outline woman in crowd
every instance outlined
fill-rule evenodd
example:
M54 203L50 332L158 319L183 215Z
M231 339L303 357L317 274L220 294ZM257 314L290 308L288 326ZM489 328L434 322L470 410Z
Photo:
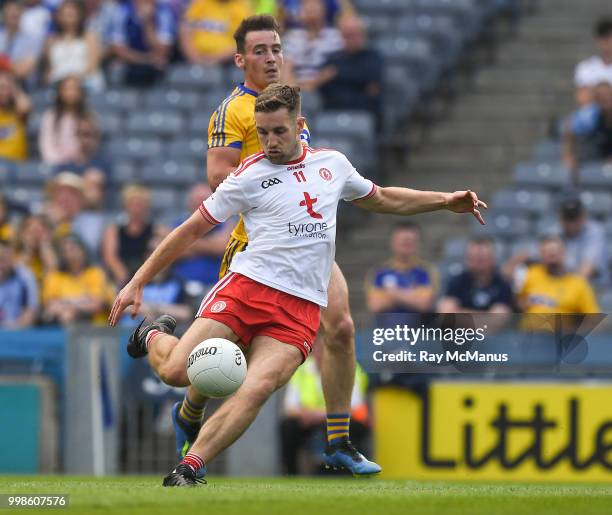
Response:
M38 215L30 215L22 221L15 239L15 250L17 261L23 265L27 266L33 273L40 288L42 285L44 277L57 269L57 256L52 241L52 231L50 223L45 217Z
M108 281L103 270L99 267L90 265L86 247L80 239L72 234L59 241L59 256L60 266L59 270L46 276L43 283L42 299L43 307L43 320L48 323L58 323L65 325L79 321L84 321L102 324L106 321L109 304L113 297L112 287Z
M86 21L83 3L75 0L64 0L55 14L56 30L47 40L44 55L46 67L46 73L45 77L48 83L54 83L69 76L75 76L80 78L89 91L101 91L104 87L104 78L100 68L100 46L96 34L86 30Z
M104 235L102 245L102 255L104 264L110 272L112 277L118 286L123 286L141 265L147 255L149 243L158 230L150 219L151 192L146 188L139 185L127 185L122 192L123 213L119 223L108 225Z
M81 145L78 136L78 127L81 120L93 117L93 114L88 107L85 94L80 81L77 77L68 76L56 84L56 99L53 106L49 108L43 113L39 135L39 147L41 156L44 162L51 165L57 165L77 160L81 154Z

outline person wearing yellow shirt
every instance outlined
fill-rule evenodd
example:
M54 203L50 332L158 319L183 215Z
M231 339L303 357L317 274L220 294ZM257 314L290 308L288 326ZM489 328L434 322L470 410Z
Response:
M526 315L561 315L599 313L600 309L594 291L585 278L577 274L566 271L564 265L564 256L565 250L563 242L558 236L547 236L540 241L540 263L528 266L523 283L518 292L518 304ZM555 321L546 317L535 317L525 316L521 325L524 330L547 330L555 327ZM564 327L569 330L573 322L566 317L563 321Z
M243 19L252 14L251 6L246 0L191 0L184 14L179 33L179 41L181 49L186 58L191 64L204 65L213 65L231 61L235 53L235 45L233 35Z
M46 276L43 283L42 299L43 305L43 320L48 323L58 323L65 325L79 321L88 321L98 324L103 324L108 314L108 309L114 293L103 270L99 267L88 264L86 247L80 239L72 234L63 238L59 244L60 269Z
M18 86L13 76L9 71L0 72L0 159L12 161L24 161L27 157L27 141L26 122L31 109L31 103L29 99Z

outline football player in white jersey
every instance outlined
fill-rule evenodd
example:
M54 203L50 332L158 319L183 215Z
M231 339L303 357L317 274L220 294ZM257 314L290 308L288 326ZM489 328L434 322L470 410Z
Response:
M375 212L406 215L445 209L458 213L471 213L483 224L480 208L486 206L471 190L449 193L420 191L396 187L378 187L357 173L345 156L333 150L304 147L299 139L305 120L300 114L299 88L277 84L268 87L258 96L255 106L256 125L263 151L247 158L200 207L188 220L169 234L116 297L108 320L113 326L127 306L132 306L132 317L136 316L141 305L143 288L157 273L178 258L191 244L217 224L238 213L243 214L249 238L248 248L235 257L230 268L231 273L220 280L203 301L194 322L180 340L172 334L176 323L167 315L135 330L128 344L128 352L134 357L148 356L150 364L165 383L174 386L189 385L185 364L192 349L204 339L219 337L245 344L249 363L246 379L234 396L227 400L203 425L194 444L181 462L164 480L164 486L186 486L196 484L206 472L205 464L234 442L250 425L269 396L285 384L310 352L319 326L320 308L327 303L327 288L335 251L336 208L341 199L354 202L358 207Z

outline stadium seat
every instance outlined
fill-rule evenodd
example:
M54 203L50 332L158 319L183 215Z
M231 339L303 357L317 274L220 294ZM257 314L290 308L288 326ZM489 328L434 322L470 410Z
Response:
M167 80L168 84L174 87L184 89L191 89L197 91L203 91L208 90L222 86L224 82L223 77L223 73L221 67L211 66L206 67L186 64L179 64L172 67L167 75Z
M549 212L552 207L552 195L544 191L537 191L522 189L520 190L502 190L495 193L492 199L491 205L494 209L502 211L508 211L530 215L537 215Z
M463 31L470 42L475 40L481 31L484 21L484 12L480 10L473 0L416 0L416 9L418 14L425 14L434 16L441 15L451 17L456 27Z
M552 235L558 235L561 233L561 229L559 219L555 214L549 214L538 219L535 224L535 234L539 237L547 236Z
M144 95L144 100L143 104L145 108L154 110L179 109L190 112L194 111L200 108L201 103L201 99L200 95L192 91L182 91L174 89L167 90L159 89L155 89L148 92Z
M580 193L580 198L588 213L592 216L597 218L606 219L612 212L612 196L610 193L603 191L584 191Z
M579 173L579 181L582 187L595 187L599 188L603 187L612 189L612 164L600 162L602 163L590 163L580 168Z
M178 161L170 160L168 161L145 165L142 170L142 177L146 184L150 184L159 186L166 185L177 187L189 187L202 178L201 168L192 160L186 160Z
M24 206L28 206L29 210L33 210L36 205L40 205L44 200L45 193L43 188L37 187L31 188L21 187L10 188L7 194L10 201L18 205Z
M334 111L330 110L321 112L317 117L315 125L314 132L318 135L330 137L337 136L353 137L366 143L371 142L375 135L375 124L373 116L369 112L361 111Z
M12 162L3 160L0 159L0 184L3 188L1 191L4 193L4 187L14 181L14 176L16 164Z
M116 161L113 166L112 182L120 185L130 183L139 182L141 177L139 165L133 161L125 160Z
M30 184L31 185L39 185L41 188L51 177L51 167L48 165L40 161L24 161L26 162L17 163L15 168L14 177L16 183L20 185Z
M449 70L456 64L460 57L463 50L464 42L464 38L461 32L457 30L452 18L448 16L414 15L402 16L398 21L397 26L397 34L402 36L419 37L425 37L433 46L434 54L442 61L444 70Z
M111 108L123 111L128 111L138 108L141 104L141 94L138 90L121 88L117 89L112 89L96 94L91 95L88 99L89 103L96 111L101 112L108 108Z
M551 190L559 190L571 186L571 173L561 162L553 163L547 163L521 163L516 166L513 173L513 180L516 185L520 187L531 188L543 188Z
M180 137L175 140L170 142L168 145L168 157L175 159L190 159L199 160L203 165L206 159L207 145L206 140L202 138L189 138Z
M508 257L513 256L519 253L525 252L525 251L529 253L529 256L535 259L538 255L538 240L534 238L530 237L525 237L512 242L508 247Z
M539 162L550 161L559 161L561 157L561 142L556 140L544 140L537 144L535 148L533 156L534 160Z
M322 100L320 96L316 91L314 92L303 91L301 94L301 105L302 113L310 119L316 115L322 108Z
M487 224L483 226L479 224L477 220L472 220L472 234L477 235L483 235L507 239L511 239L528 236L531 226L530 222L527 216L521 216L516 213L500 212L492 210L486 213Z
M364 14L362 17L362 21L370 39L376 39L387 34L397 32L396 23L396 17L390 17L383 13L373 12L369 14Z
M110 135L114 135L122 132L124 128L123 117L120 111L107 108L96 113L96 117L100 126L102 133Z
M143 111L133 112L128 115L127 122L127 130L132 134L157 135L162 136L175 135L183 131L185 127L185 123L183 118L180 113L175 110L157 110L153 111Z
M604 228L607 236L611 238L612 238L612 220L607 220L604 225Z
M48 107L52 105L54 99L55 93L53 88L46 88L44 89L37 89L30 92L28 94L32 103L33 108L33 112L42 112Z
M419 84L408 73L405 67L396 65L390 65L385 67L384 74L384 84L383 107L384 113L383 120L384 130L385 134L392 134L398 127L403 122L412 114L418 104L419 90Z
M192 113L192 114L189 120L189 130L192 135L202 137L207 137L211 113L201 112L199 109L198 112Z
M462 262L464 257L465 250L468 242L468 238L459 237L446 240L444 244L443 251L443 259L447 261L451 261Z
M175 189L167 188L155 188L151 190L151 208L154 213L161 213L174 210L180 205L180 197Z
M163 145L160 139L151 137L147 138L139 137L124 137L118 136L111 139L108 148L109 155L116 159L148 159L157 158L163 153Z
M391 19L396 17L403 12L405 12L412 8L414 4L414 0L354 0L355 6L358 12L367 15L378 14L385 15Z

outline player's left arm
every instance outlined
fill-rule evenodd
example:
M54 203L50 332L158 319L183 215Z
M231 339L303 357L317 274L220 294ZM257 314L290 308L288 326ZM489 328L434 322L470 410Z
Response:
M456 213L472 213L481 224L485 224L480 212L480 208L487 208L486 204L480 200L475 192L469 191L457 191L453 193L422 191L399 187L376 187L373 194L362 199L354 200L355 205L366 210L381 213L401 215L410 215L446 209Z

